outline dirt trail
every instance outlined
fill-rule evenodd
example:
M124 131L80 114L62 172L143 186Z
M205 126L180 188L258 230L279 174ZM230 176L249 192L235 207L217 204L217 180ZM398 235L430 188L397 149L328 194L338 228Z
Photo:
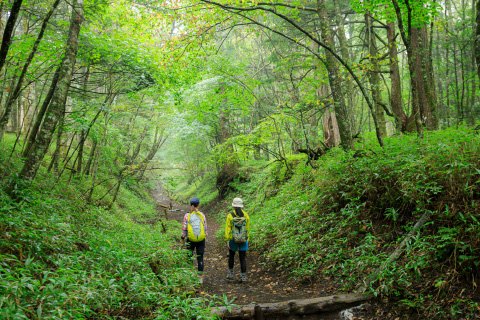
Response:
M205 215L207 220L208 234L204 259L204 286L199 292L207 297L215 295L221 297L226 294L229 300L235 299L234 303L240 305L254 303L276 302L297 299L304 299L331 295L339 293L331 284L330 279L325 279L325 283L301 284L289 279L289 275L284 273L255 251L254 244L247 252L247 272L248 284L240 284L240 262L236 254L234 270L236 281L226 281L228 266L228 250L225 243L216 236L221 226L218 220L222 221L226 216L227 212L218 213L215 209L203 208L200 204L200 209ZM184 214L189 210L189 206L177 204L172 201L172 209L168 213L168 219L183 223ZM163 194L160 186L152 193L152 197L160 204L170 206L170 200L168 196ZM333 315L318 315L301 319L342 319L337 312ZM179 227L178 233L182 232ZM254 239L250 242L253 244Z

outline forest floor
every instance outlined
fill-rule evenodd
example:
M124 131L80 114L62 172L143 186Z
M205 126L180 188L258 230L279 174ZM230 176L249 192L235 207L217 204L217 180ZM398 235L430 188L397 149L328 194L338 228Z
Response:
M224 241L216 236L221 226L219 222L223 217L212 216L211 212L217 212L215 204L203 208L200 204L200 210L205 214L207 221L208 234L204 258L204 283L198 292L207 299L213 296L221 297L225 294L230 302L234 298L234 304L243 305L254 303L281 302L296 299L307 299L344 293L333 286L333 279L324 278L322 282L308 283L300 283L292 279L290 275L284 272L278 267L269 262L266 258L258 254L253 247L247 253L247 273L248 283L244 284L240 283L240 269L238 255L236 256L234 269L236 281L226 281L228 266L228 250ZM168 212L168 219L177 221L182 224L185 213L189 210L189 206L176 203L163 193L159 185L156 190L151 190L151 196L161 205L172 207ZM338 311L334 313L310 316L304 316L300 319L312 319L323 320L346 319L340 315ZM361 311L356 311L354 317L347 317L347 319L376 319L366 315ZM179 227L178 233L182 232ZM173 245L178 248L179 244Z

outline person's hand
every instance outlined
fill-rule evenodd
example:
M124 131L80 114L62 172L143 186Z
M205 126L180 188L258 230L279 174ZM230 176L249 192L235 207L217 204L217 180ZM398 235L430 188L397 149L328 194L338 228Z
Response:
M228 240L226 243L226 244L229 249L230 249L229 242Z

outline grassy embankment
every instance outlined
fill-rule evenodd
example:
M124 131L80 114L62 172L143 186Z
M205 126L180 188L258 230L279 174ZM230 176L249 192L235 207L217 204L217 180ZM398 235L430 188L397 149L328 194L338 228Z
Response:
M8 160L14 137L7 135L7 140L0 147L0 269L0 319L111 319L115 317L163 319L189 318L195 315L208 319L208 308L201 299L186 296L195 280L184 256L171 248L178 237L178 222L165 222L167 231L154 221L158 218L155 204L149 197L144 184L125 183L115 204L110 210L106 210L112 199L111 195L104 196L116 180L105 169L96 180L108 182L96 187L90 204L84 200L91 185L91 177L77 177L66 174L56 183L56 178L42 169L33 184L21 193L20 202L14 202L2 191L22 165L17 154ZM151 267L152 262L158 271L155 275Z
M274 263L304 282L324 277L333 278L339 291L353 291L361 287L369 276L383 264L419 218L428 210L432 214L427 224L411 239L402 257L380 273L369 289L384 300L393 301L397 312L414 319L473 318L480 315L478 287L480 272L480 143L478 133L466 128L427 133L424 140L419 141L413 136L394 137L387 139L385 148L378 147L373 141L357 147L366 150L362 157L355 157L340 150L334 150L316 162L316 170L306 165L306 159L301 155L291 157L290 162L294 168L291 173L278 161L265 168L265 163L250 163L242 167L240 173L241 181L232 185L231 197L242 196L251 214L254 234L252 245ZM214 195L214 180L204 183L198 182L200 195Z

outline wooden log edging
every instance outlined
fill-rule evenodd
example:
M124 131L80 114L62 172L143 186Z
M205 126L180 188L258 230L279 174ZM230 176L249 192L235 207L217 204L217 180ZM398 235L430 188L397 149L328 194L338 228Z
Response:
M312 314L327 313L344 309L370 300L375 297L370 294L354 293L352 294L343 294L317 298L298 300L292 300L274 303L252 304L241 306L231 308L231 312L228 311L227 307L220 307L212 309L212 315L216 315L223 319L263 319L264 316L272 317L284 317L292 315L307 315Z

